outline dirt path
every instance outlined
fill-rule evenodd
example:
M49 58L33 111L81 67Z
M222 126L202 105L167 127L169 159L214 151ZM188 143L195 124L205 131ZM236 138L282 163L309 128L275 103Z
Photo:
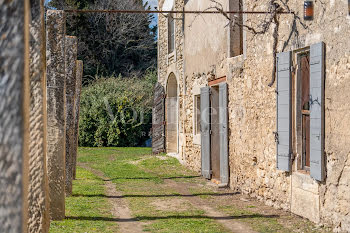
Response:
M78 163L77 165L85 169L90 171L100 178L104 180L105 184L106 195L110 197L117 197L115 198L108 198L110 203L112 207L111 210L113 216L118 219L119 232L124 233L139 233L143 232L142 228L142 224L136 218L132 217L131 210L129 209L127 201L123 197L121 193L117 191L115 185L107 178L104 175L101 171L93 169L85 164L83 163Z
M167 180L166 182L170 187L174 188L182 195L186 196L186 199L195 207L204 211L206 216L221 224L222 225L228 230L235 233L256 233L256 231L254 231L248 226L236 220L231 216L225 214L219 211L218 211L209 205L208 205L207 201L202 199L197 196L191 196L191 194L188 189L187 184L183 183L179 183L172 180Z

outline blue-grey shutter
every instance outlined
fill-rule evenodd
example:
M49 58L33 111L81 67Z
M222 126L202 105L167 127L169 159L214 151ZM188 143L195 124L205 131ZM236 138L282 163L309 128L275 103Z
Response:
M291 167L290 161L291 149L291 110L291 52L285 52L277 54L277 133L276 137L277 145L277 169L285 171L290 171Z
M324 69L325 47L323 42L310 46L310 173L313 178L319 181L323 181L324 179L324 122Z
M223 83L219 85L219 116L220 138L220 180L222 185L227 184L228 184L229 178L229 170L228 149L228 126L227 95L227 83Z
M211 178L211 174L210 153L210 88L208 87L205 87L201 88L201 98L200 100L201 104L200 108L201 114L201 168L202 174L205 178L209 179Z

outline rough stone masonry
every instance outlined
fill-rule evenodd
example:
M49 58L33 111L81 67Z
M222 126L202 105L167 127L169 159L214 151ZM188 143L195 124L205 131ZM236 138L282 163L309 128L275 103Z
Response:
M75 143L75 138L74 115L75 117L74 108L75 99L76 81L76 71L77 49L77 38L70 36L66 36L65 40L65 59L66 81L66 145L65 168L66 169L65 190L66 196L70 196L72 194L73 166L73 158Z
M65 133L65 110L66 95L65 72L65 15L63 11L52 10L48 10L46 22L47 24L47 124L47 164L49 185L50 205L50 215L52 220L62 220L65 216Z
M49 206L48 185L46 163L46 81L45 77L46 65L46 39L45 32L44 9L44 0L31 0L30 43L30 121L29 168L28 215L28 232L48 232L50 223L49 214Z
M0 0L0 106L0 232L14 233L26 231L27 216L26 212L27 208L27 202L25 197L27 196L28 174L27 167L29 146L28 145L29 134L28 130L29 118L29 72L28 68L29 62L28 52L29 46L28 37L29 33L28 28L28 19L29 10L27 2L20 0L6 1Z
M230 187L263 201L268 205L287 210L316 222L332 226L336 232L350 232L350 185L350 146L348 142L350 121L348 109L350 80L349 70L350 64L350 42L347 38L350 30L350 17L348 11L348 1L314 1L314 21L303 21L304 8L301 1L293 0L291 1L277 1L286 3L283 8L292 10L295 14L279 15L277 52L292 51L294 68L298 69L297 58L303 53L307 52L311 46L321 42L325 44L325 111L324 115L325 139L325 160L326 180L322 182L315 181L306 170L299 171L302 155L298 152L299 144L296 114L297 108L296 104L291 106L294 117L292 127L293 140L292 144L294 161L291 172L287 173L277 169L275 134L277 123L276 81L272 89L268 85L271 81L271 72L274 66L274 39L273 30L276 24L264 34L257 36L244 29L241 41L227 36L228 22L225 17L213 15L200 17L188 14L183 20L176 20L175 41L175 54L168 54L168 18L160 14L158 24L158 41L159 51L158 55L159 81L165 88L171 73L175 74L178 81L179 118L179 130L178 134L179 146L178 151L180 159L190 168L201 171L201 148L200 135L196 134L194 127L196 118L195 97L199 95L200 88L207 86L212 78L225 78L228 85L229 147ZM182 0L175 0L174 10L203 10L212 6L210 1L193 0L186 3ZM255 1L243 0L243 10L249 11L269 9L270 0ZM244 24L258 29L265 17L257 15L243 15ZM233 57L228 51L228 45L232 42L242 43L244 53ZM293 88L297 87L297 78L292 78ZM164 0L159 0L159 7L161 10ZM175 18L182 18L182 14L176 14ZM225 5L228 1L218 0ZM297 91L294 89L293 100Z

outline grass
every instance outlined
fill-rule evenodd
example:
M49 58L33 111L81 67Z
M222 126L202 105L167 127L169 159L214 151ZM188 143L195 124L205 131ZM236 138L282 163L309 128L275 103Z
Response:
M164 233L228 232L225 228L213 219L207 216L198 204L194 204L191 198L181 195L179 188L185 186L188 193L198 197L216 209L242 222L258 232L267 233L277 232L282 233L292 232L296 229L300 232L320 232L308 220L299 220L291 216L285 216L283 221L277 216L265 216L258 206L250 205L238 207L220 195L220 191L216 190L213 186L207 185L206 181L193 172L183 166L174 158L163 155L152 157L150 148L79 148L78 162L83 163L92 168L103 172L105 177L111 180L126 199L134 217L143 223L143 230L147 232ZM77 179L73 184L73 197L66 198L66 214L68 218L60 222L52 222L50 232L118 232L118 223L111 214L108 200L105 196L104 182L90 172L78 167L77 174Z
M246 210L242 209L239 209L232 205L228 206L227 205L223 206L219 206L218 210L219 209L228 214L231 216L241 217L242 216L246 216L240 220L246 223L252 227L252 229L258 232L269 233L288 233L293 232L282 225L278 223L277 217L270 216L272 217L261 215L261 214Z
M240 220L253 228L252 229L258 232L265 233L290 233L294 232L317 233L328 233L332 232L325 228L318 228L314 226L311 222L305 219L300 218L289 215L283 216L283 222L280 217L276 216L267 216L251 210L257 207L248 205L244 209L243 207L239 208L233 205L224 205L217 208L231 216L246 216ZM289 224L284 224L287 222Z
M66 198L66 219L62 221L51 221L50 232L54 233L91 232L117 232L117 225L110 221L105 221L105 219L109 219L113 217L110 212L108 200L102 197L104 194L104 185L102 180L94 175L90 172L78 167L77 170L77 180L73 181L73 196Z
M196 178L198 175L185 168L174 158L164 156L150 157L151 150L144 148L102 148L98 149L84 148L80 148L78 161L86 163L93 168L103 171L105 175L115 183L118 190L121 191L128 201L131 209L135 217L145 223L144 231L155 232L225 232L224 228L213 220L205 217L204 212L193 207L178 210L174 209L158 209L153 205L162 199L169 203L176 198L182 198L180 194L175 190L166 186L165 181L169 179L185 182L192 178Z

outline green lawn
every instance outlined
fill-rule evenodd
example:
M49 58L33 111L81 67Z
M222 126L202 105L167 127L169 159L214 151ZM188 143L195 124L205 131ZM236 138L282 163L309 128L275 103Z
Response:
M104 190L103 181L90 172L78 167L77 170L77 179L73 183L73 196L66 198L66 219L63 221L51 221L50 232L54 233L57 232L64 232L68 233L77 232L117 232L117 225L111 221L106 221L113 218L109 210L108 200L102 197L104 194Z
M232 200L218 194L225 192L210 185L196 173L191 171L183 166L174 158L163 155L152 156L150 148L79 148L78 162L101 172L116 185L116 189L120 192L127 201L133 216L142 222L143 231L150 232L196 233L205 232L211 233L228 232L224 227L212 218L207 216L197 202L193 202L191 195L230 217L237 219L258 232L279 232L283 233L292 232L295 226L299 232L322 232L306 220L302 221L292 216L285 217L264 215L264 211L258 208L251 203L243 207L238 207L232 204ZM118 220L111 213L111 207L105 194L104 181L90 172L78 167L77 172L77 179L73 184L73 196L66 199L66 214L67 218L63 221L56 221L51 223L51 232L118 232ZM190 195L183 195L183 187ZM239 197L229 196L239 201Z
M128 201L131 209L135 217L146 223L144 229L145 231L158 232L225 232L222 226L210 219L204 217L204 212L193 207L176 210L163 210L155 209L153 204L160 200L171 201L175 198L181 198L179 193L163 184L166 179L185 181L199 175L185 168L174 158L164 156L152 157L150 148L106 148L100 149L80 148L78 162L87 163L91 167L103 171L106 177L110 178L116 185L118 191L121 191Z

